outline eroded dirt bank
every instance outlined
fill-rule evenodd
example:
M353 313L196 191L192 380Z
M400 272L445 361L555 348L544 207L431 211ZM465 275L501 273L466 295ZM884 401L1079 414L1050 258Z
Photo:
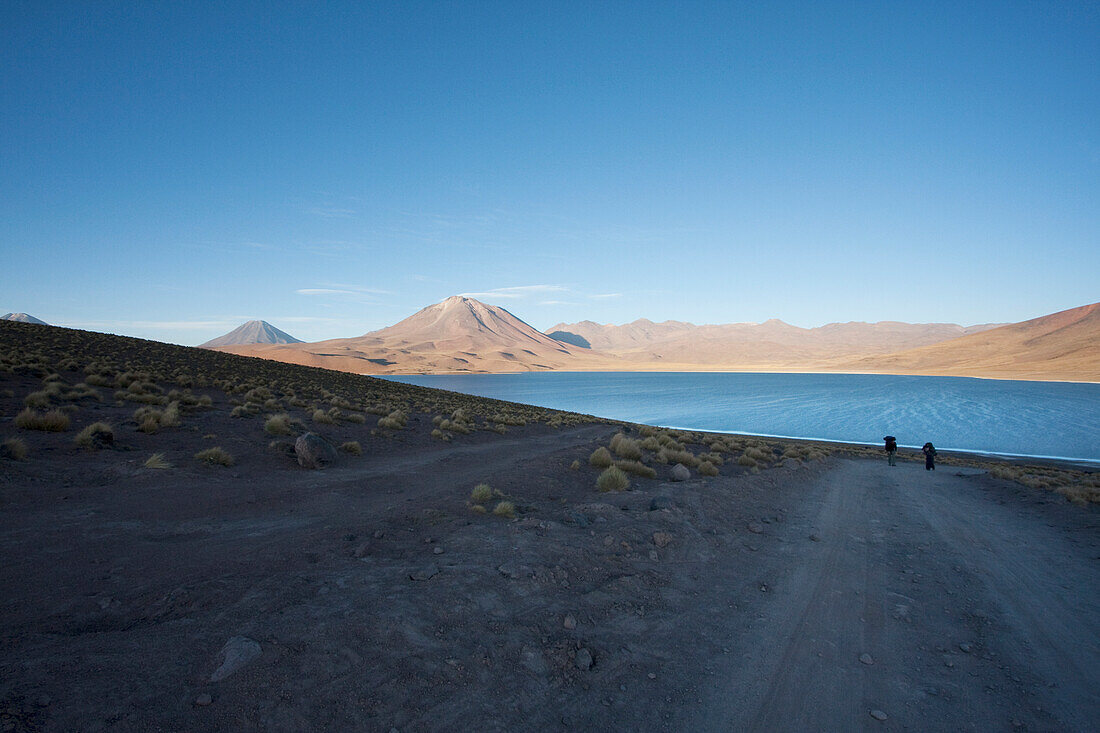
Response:
M926 472L917 464L836 457L784 468L681 482L635 481L636 491L596 493L593 468L568 469L615 433L612 426L590 425L557 430L532 425L498 440L368 455L317 472L283 466L143 472L138 459L77 465L6 462L0 483L1 689L5 730L513 730L517 729L754 730L1086 730L1100 715L1095 683L1100 673L1100 577L1096 511L963 468ZM512 498L520 512L514 521L470 511L469 491L483 481ZM257 656L223 676L228 641L234 657Z

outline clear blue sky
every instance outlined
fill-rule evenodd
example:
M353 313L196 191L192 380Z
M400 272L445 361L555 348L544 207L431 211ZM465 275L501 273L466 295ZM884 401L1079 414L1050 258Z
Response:
M0 11L0 309L28 312L52 323L193 344L260 317L306 340L356 335L381 327L454 293L479 294L540 328L582 319L619 323L641 317L709 322L784 320L804 327L849 320L986 322L1020 320L1100 300L1100 7L1097 3L559 2L192 3L7 1Z

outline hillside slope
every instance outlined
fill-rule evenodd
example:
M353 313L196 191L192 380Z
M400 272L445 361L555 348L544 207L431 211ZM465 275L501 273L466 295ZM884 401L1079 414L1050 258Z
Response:
M1076 308L936 344L885 355L861 358L836 364L837 370L994 377L1017 379L1043 379L1081 381L1100 381L1100 302Z

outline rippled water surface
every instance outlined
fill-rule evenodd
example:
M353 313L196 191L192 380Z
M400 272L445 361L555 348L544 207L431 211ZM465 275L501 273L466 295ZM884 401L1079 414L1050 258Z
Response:
M496 375L406 376L392 378L407 383L641 423L714 431L724 431L878 444L886 433L896 435L901 445L918 447L931 440L939 449L1100 460L1100 385L912 376L815 374L721 373L595 373L553 372Z

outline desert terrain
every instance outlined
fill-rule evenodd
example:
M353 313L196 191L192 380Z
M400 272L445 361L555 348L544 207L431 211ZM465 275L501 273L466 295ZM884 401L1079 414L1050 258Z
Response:
M424 309L394 325L359 337L310 343L258 343L228 335L204 344L220 351L361 374L486 373L533 371L726 371L878 373L1069 381L1100 381L1100 304L1085 306L1014 324L987 324L965 327L954 324L861 323L834 323L806 330L774 319L763 323L700 325L675 321L656 323L643 319L619 326L588 321L572 324L560 323L542 333L508 311L467 297L454 296Z
M1066 466L983 462L947 454L933 473L908 452L891 468L874 449L657 429L389 383L365 377L85 332L16 323L0 325L0 578L0 724L6 730L653 730L1089 730L1100 712L1095 682L1099 668L1098 475ZM296 443L308 432L332 446L319 469L304 467Z

